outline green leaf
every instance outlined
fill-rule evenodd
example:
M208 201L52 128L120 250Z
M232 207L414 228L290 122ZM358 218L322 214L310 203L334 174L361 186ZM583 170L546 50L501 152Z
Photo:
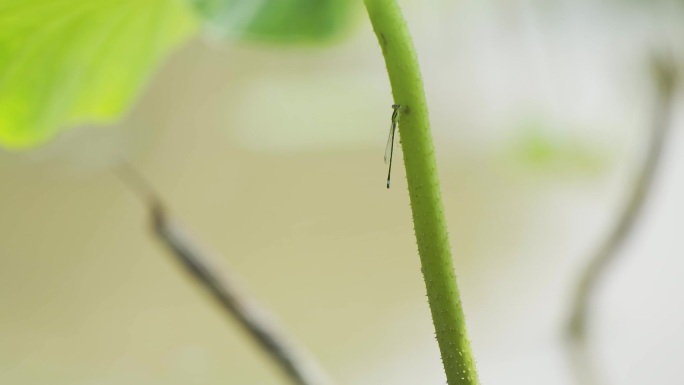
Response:
M325 41L339 36L346 31L361 2L346 0L194 0L195 6L206 21L210 31L223 37L235 37L279 43L305 43Z
M187 39L195 30L196 23L194 11L183 0L0 0L0 146L17 149L31 147L47 141L60 131L79 124L111 124L129 108L153 70L172 49Z

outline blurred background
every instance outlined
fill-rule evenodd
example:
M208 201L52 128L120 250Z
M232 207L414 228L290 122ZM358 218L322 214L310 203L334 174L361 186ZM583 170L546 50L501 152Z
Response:
M359 3L355 24L345 36L329 44L284 46L247 41L219 42L215 39L194 38L163 63L131 110L113 127L84 127L66 132L45 146L24 152L0 150L0 383L9 385L220 384L282 384L286 381L262 351L185 275L150 232L146 208L113 172L125 157L151 182L172 211L206 247L218 252L250 293L261 300L294 336L315 353L339 384L444 384L445 380L429 312L412 227L403 167L394 167L392 189L385 190L386 167L382 161L393 101L377 41ZM680 1L584 0L451 1L401 2L414 36L424 76L455 264L474 353L483 384L575 384L563 347L562 332L581 269L615 223L648 147L656 91L649 63L654 52L666 51L681 59L684 6ZM605 384L682 384L684 352L684 245L680 234L684 226L684 162L681 103L676 103L670 133L643 213L599 288L590 322L593 353Z

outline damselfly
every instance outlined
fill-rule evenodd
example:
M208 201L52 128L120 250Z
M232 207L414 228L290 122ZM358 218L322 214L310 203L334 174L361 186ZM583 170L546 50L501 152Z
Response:
M391 176L391 172L393 153L394 140L396 129L398 125L399 121L399 113L401 106L397 104L392 105L393 111L391 118L391 123L389 135L385 151L384 159L385 163L389 165L386 185L388 189L390 188Z

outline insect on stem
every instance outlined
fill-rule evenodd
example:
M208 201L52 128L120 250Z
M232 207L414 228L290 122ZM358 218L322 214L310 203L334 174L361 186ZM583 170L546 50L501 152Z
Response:
M386 185L388 190L390 188L393 151L395 133L399 122L399 113L401 106L397 104L392 104L393 112L391 118L391 123L389 135L385 151L384 160L385 164L389 164L388 172L387 177L387 181Z

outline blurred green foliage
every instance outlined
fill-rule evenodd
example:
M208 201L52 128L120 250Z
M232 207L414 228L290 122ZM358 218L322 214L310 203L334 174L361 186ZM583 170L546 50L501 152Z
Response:
M609 156L599 144L590 142L551 131L538 124L524 125L520 131L521 135L515 142L512 154L514 162L532 170L551 173L557 176L592 176L597 175L604 171L608 165Z
M281 43L307 43L324 42L341 35L351 25L351 21L356 14L361 2L346 0L193 0L194 4L206 22L211 32L223 37L233 38L238 37L251 40Z
M168 53L195 33L197 25L203 20L209 30L228 37L242 37L283 43L325 41L340 34L347 26L358 4L347 0L0 0L0 146L15 149L29 148L46 142L62 130L81 124L105 124L114 122L131 106L151 73Z
M151 72L170 50L193 34L197 19L185 1L175 0L1 0L0 5L0 103L0 146L12 148L26 148L45 142L62 129L85 123L94 124L110 123L128 109Z

